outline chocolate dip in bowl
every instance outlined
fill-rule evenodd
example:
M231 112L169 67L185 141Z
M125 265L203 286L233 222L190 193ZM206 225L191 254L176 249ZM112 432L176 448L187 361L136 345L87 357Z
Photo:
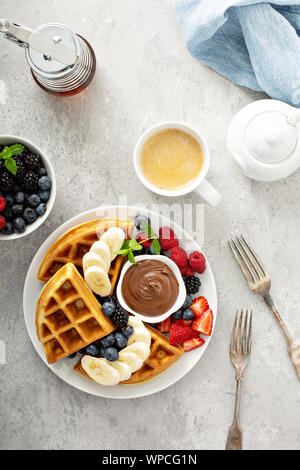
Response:
M124 266L122 270L117 288L117 297L122 307L142 320L148 323L157 323L164 320L181 307L185 300L186 296L186 289L179 269L175 263L167 257L162 255L142 255L135 257L137 264L133 264L128 261Z

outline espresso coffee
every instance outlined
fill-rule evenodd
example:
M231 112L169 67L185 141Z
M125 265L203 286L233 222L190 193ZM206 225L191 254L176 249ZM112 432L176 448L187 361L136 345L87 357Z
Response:
M203 165L204 158L202 149L198 141L191 135L186 132L179 129L171 128L160 131L148 138L141 151L141 157L140 161L141 169L146 179L153 185L160 189L167 190L179 190L188 186L198 177Z

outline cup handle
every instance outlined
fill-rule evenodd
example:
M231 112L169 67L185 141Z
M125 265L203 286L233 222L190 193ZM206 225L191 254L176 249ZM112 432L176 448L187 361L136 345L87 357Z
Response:
M200 185L196 188L196 192L207 202L211 205L213 206L217 206L220 202L222 198L222 197L219 193L208 181L204 179Z

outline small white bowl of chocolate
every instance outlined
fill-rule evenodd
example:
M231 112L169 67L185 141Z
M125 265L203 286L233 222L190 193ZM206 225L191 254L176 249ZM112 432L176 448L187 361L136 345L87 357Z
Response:
M184 282L178 266L168 257L161 255L141 255L135 257L135 264L128 261L124 266L121 273L117 288L117 296L120 303L123 308L147 323L159 323L181 308L186 298L186 290Z

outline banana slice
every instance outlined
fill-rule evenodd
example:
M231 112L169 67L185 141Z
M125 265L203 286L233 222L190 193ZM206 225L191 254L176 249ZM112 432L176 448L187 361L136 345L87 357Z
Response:
M100 256L105 264L105 271L108 272L111 262L111 251L107 243L106 243L100 239L94 243L90 249L90 252L95 253Z
M118 361L111 362L111 366L113 367L119 372L120 376L120 381L124 381L129 379L131 377L132 373L131 369L128 365L127 363L116 360Z
M141 358L142 362L144 362L149 355L150 353L150 346L143 342L136 342L126 347L126 352L129 353L133 353L137 355L137 356Z
M105 297L109 295L111 291L111 283L107 273L104 269L98 266L91 266L85 271L84 276L85 280L90 289L95 293L100 296Z
M111 251L111 261L117 256L112 254L115 253L113 252L120 250L125 240L125 234L123 230L121 228L117 227L111 227L104 233L100 239L100 241L107 243Z
M107 265L101 256L94 252L90 251L84 255L82 259L83 267L83 271L85 272L89 267L94 266L99 266L107 272Z
M86 373L94 380L98 383L102 385L108 386L112 386L117 385L120 381L120 374L118 370L110 365L106 359L102 358L95 358L86 354L81 360L81 364Z
M134 316L129 316L128 323L128 324L134 328L143 327L144 327L143 321L138 318Z
M151 343L151 335L149 331L143 326L144 327L140 327L134 328L134 330L133 334L129 337L127 345L128 344L129 345L137 342L141 342L147 344L149 347Z
M133 352L129 352L127 347L125 348L119 352L119 361L122 362L126 363L130 368L132 373L136 371L142 367L143 363L143 361L140 356Z

